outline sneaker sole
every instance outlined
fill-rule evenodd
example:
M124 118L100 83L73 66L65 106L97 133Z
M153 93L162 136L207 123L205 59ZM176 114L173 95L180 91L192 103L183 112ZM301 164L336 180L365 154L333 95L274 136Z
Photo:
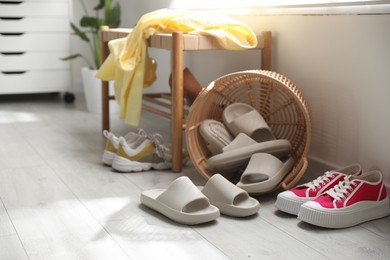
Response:
M144 162L132 161L119 156L115 156L115 157L112 164L112 168L120 172L136 172L147 171L151 169L161 170L165 170L171 168L172 164L170 163L154 163Z
M386 198L385 200L373 202L360 202L346 208L334 210L330 209L315 209L306 204L302 205L300 210L298 214L298 219L311 224L323 227L330 228L344 228L349 227L360 224L364 222L388 216L390 213L389 198Z
M304 198L300 198L298 197L294 198L286 196L279 194L275 203L275 205L277 209L286 213L294 215L298 215L301 205L308 201L315 199L313 198L308 198L310 199Z
M116 155L117 154L106 150L105 150L102 157L102 162L106 165L107 165L111 166L113 163L113 161Z

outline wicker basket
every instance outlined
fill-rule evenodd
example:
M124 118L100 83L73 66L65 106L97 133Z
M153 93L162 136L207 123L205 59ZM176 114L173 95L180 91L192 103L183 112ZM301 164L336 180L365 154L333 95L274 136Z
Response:
M307 156L311 141L311 121L308 106L302 94L295 84L284 76L274 72L258 70L236 72L223 76L214 81L205 89L199 95L191 107L188 115L186 129L186 139L188 151L191 159L195 167L202 176L207 180L214 174L207 170L206 161L211 155L202 137L199 133L198 128L201 122L206 119L214 119L222 122L222 113L225 107L232 103L239 102L247 103L258 110L267 122L277 139L287 139L291 142L292 148L291 155L295 161L294 167L284 179L277 188L289 189L295 186L303 175L307 168ZM237 181L229 178L233 182Z

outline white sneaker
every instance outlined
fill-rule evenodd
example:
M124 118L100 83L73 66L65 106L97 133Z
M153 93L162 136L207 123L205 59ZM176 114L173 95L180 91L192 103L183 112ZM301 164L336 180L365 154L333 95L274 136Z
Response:
M161 135L157 134L152 134L143 140L141 138L137 141L130 144L126 141L123 137L119 138L119 143L116 155L114 158L112 165L112 168L120 172L133 172L146 171L152 169L163 170L171 168L172 164L172 157L170 148L169 148L163 144Z
M107 165L111 166L116 155L118 149L119 143L119 139L120 137L115 136L113 133L106 130L104 130L103 133L106 138L106 143L102 158L102 162L106 165ZM130 145L132 146L133 143L136 143L147 138L147 133L142 129L138 129L140 130L136 133L134 132L130 132L124 136L125 141Z

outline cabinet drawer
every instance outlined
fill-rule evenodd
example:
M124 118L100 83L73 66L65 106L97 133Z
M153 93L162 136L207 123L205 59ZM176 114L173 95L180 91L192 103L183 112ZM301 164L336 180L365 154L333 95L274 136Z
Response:
M70 33L23 33L19 35L8 35L4 33L0 35L0 52L13 52L36 51L70 51Z
M23 2L61 2L66 3L70 1L68 0L0 0L0 3L4 3L17 4Z
M65 57L70 54L66 52L26 52L18 53L4 52L0 54L0 72L9 71L18 71L41 70L70 69L70 62L60 60L60 58Z
M58 18L52 17L18 17L14 16L16 17L8 18L0 17L0 33L11 33L34 32L70 32L70 24L69 20L63 17Z
M70 73L67 69L62 71L41 71L27 72L19 74L8 74L0 73L0 94L7 94L30 93L36 93L59 92L69 90L71 86L70 77Z
M0 0L0 17L14 17L35 16L58 17L69 17L70 10L69 6L67 2L59 1L4 1Z

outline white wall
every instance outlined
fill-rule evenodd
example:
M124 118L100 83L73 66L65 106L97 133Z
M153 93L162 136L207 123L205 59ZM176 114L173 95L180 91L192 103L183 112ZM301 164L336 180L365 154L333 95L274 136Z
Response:
M315 160L321 161L334 167L342 166L358 162L367 170L378 168L384 173L386 185L390 187L390 99L390 33L388 29L390 22L390 15L333 15L327 16L275 15L263 16L236 16L236 18L245 21L257 34L264 30L271 30L273 34L273 70L286 76L297 84L304 94L310 105L312 116L313 136L310 157ZM214 79L239 67L256 66L257 57L247 56L243 54L239 57L228 54L208 53L189 57L190 65L204 85Z
M76 59L69 62L73 63L72 64L73 88L75 92L83 92L82 85L81 72L81 68L89 65L81 59ZM87 44L81 40L76 36L71 36L71 50L72 54L75 53L81 53L92 61L92 54ZM78 26L80 18L85 14L81 4L79 0L73 0L73 23ZM93 7L97 5L97 0L84 0L89 12L89 15L93 15Z
M367 170L378 167L384 173L386 185L390 186L390 114L390 34L388 28L390 21L390 15L332 15L328 16L272 15L247 15L235 17L244 21L257 33L267 29L273 31L273 70L287 76L299 86L310 105L312 113L313 138L310 157L336 167L358 162ZM221 51L214 52L192 53L186 54L186 65L191 69L202 85L207 86L209 82L227 73L247 69L259 68L260 58L254 51L236 53ZM144 13L169 6L170 1L130 1L122 0L122 27L132 27ZM149 54L156 59L158 64L158 81L147 91L159 91L167 88L167 80L169 73L169 51L153 51Z
M386 185L390 186L390 50L390 33L388 29L390 22L390 15L341 15L323 16L275 15L273 16L251 16L235 17L246 22L257 34L266 29L273 31L273 70L286 76L297 84L304 94L310 106L312 114L313 137L310 158L335 167L339 167L358 162L362 164L364 170L379 169L384 173ZM257 57L243 55L239 57L228 54L193 54L189 59L191 67L200 80L206 84L216 78L239 67L250 66Z
M262 16L240 17L257 32L264 30L272 30L274 34L273 69L291 79L300 87L309 103L312 111L313 129L313 141L310 156L337 166L360 162L365 170L379 168L384 173L386 184L390 185L390 163L389 159L390 151L390 101L390 34L388 28L390 21L390 15L341 15L337 16Z

